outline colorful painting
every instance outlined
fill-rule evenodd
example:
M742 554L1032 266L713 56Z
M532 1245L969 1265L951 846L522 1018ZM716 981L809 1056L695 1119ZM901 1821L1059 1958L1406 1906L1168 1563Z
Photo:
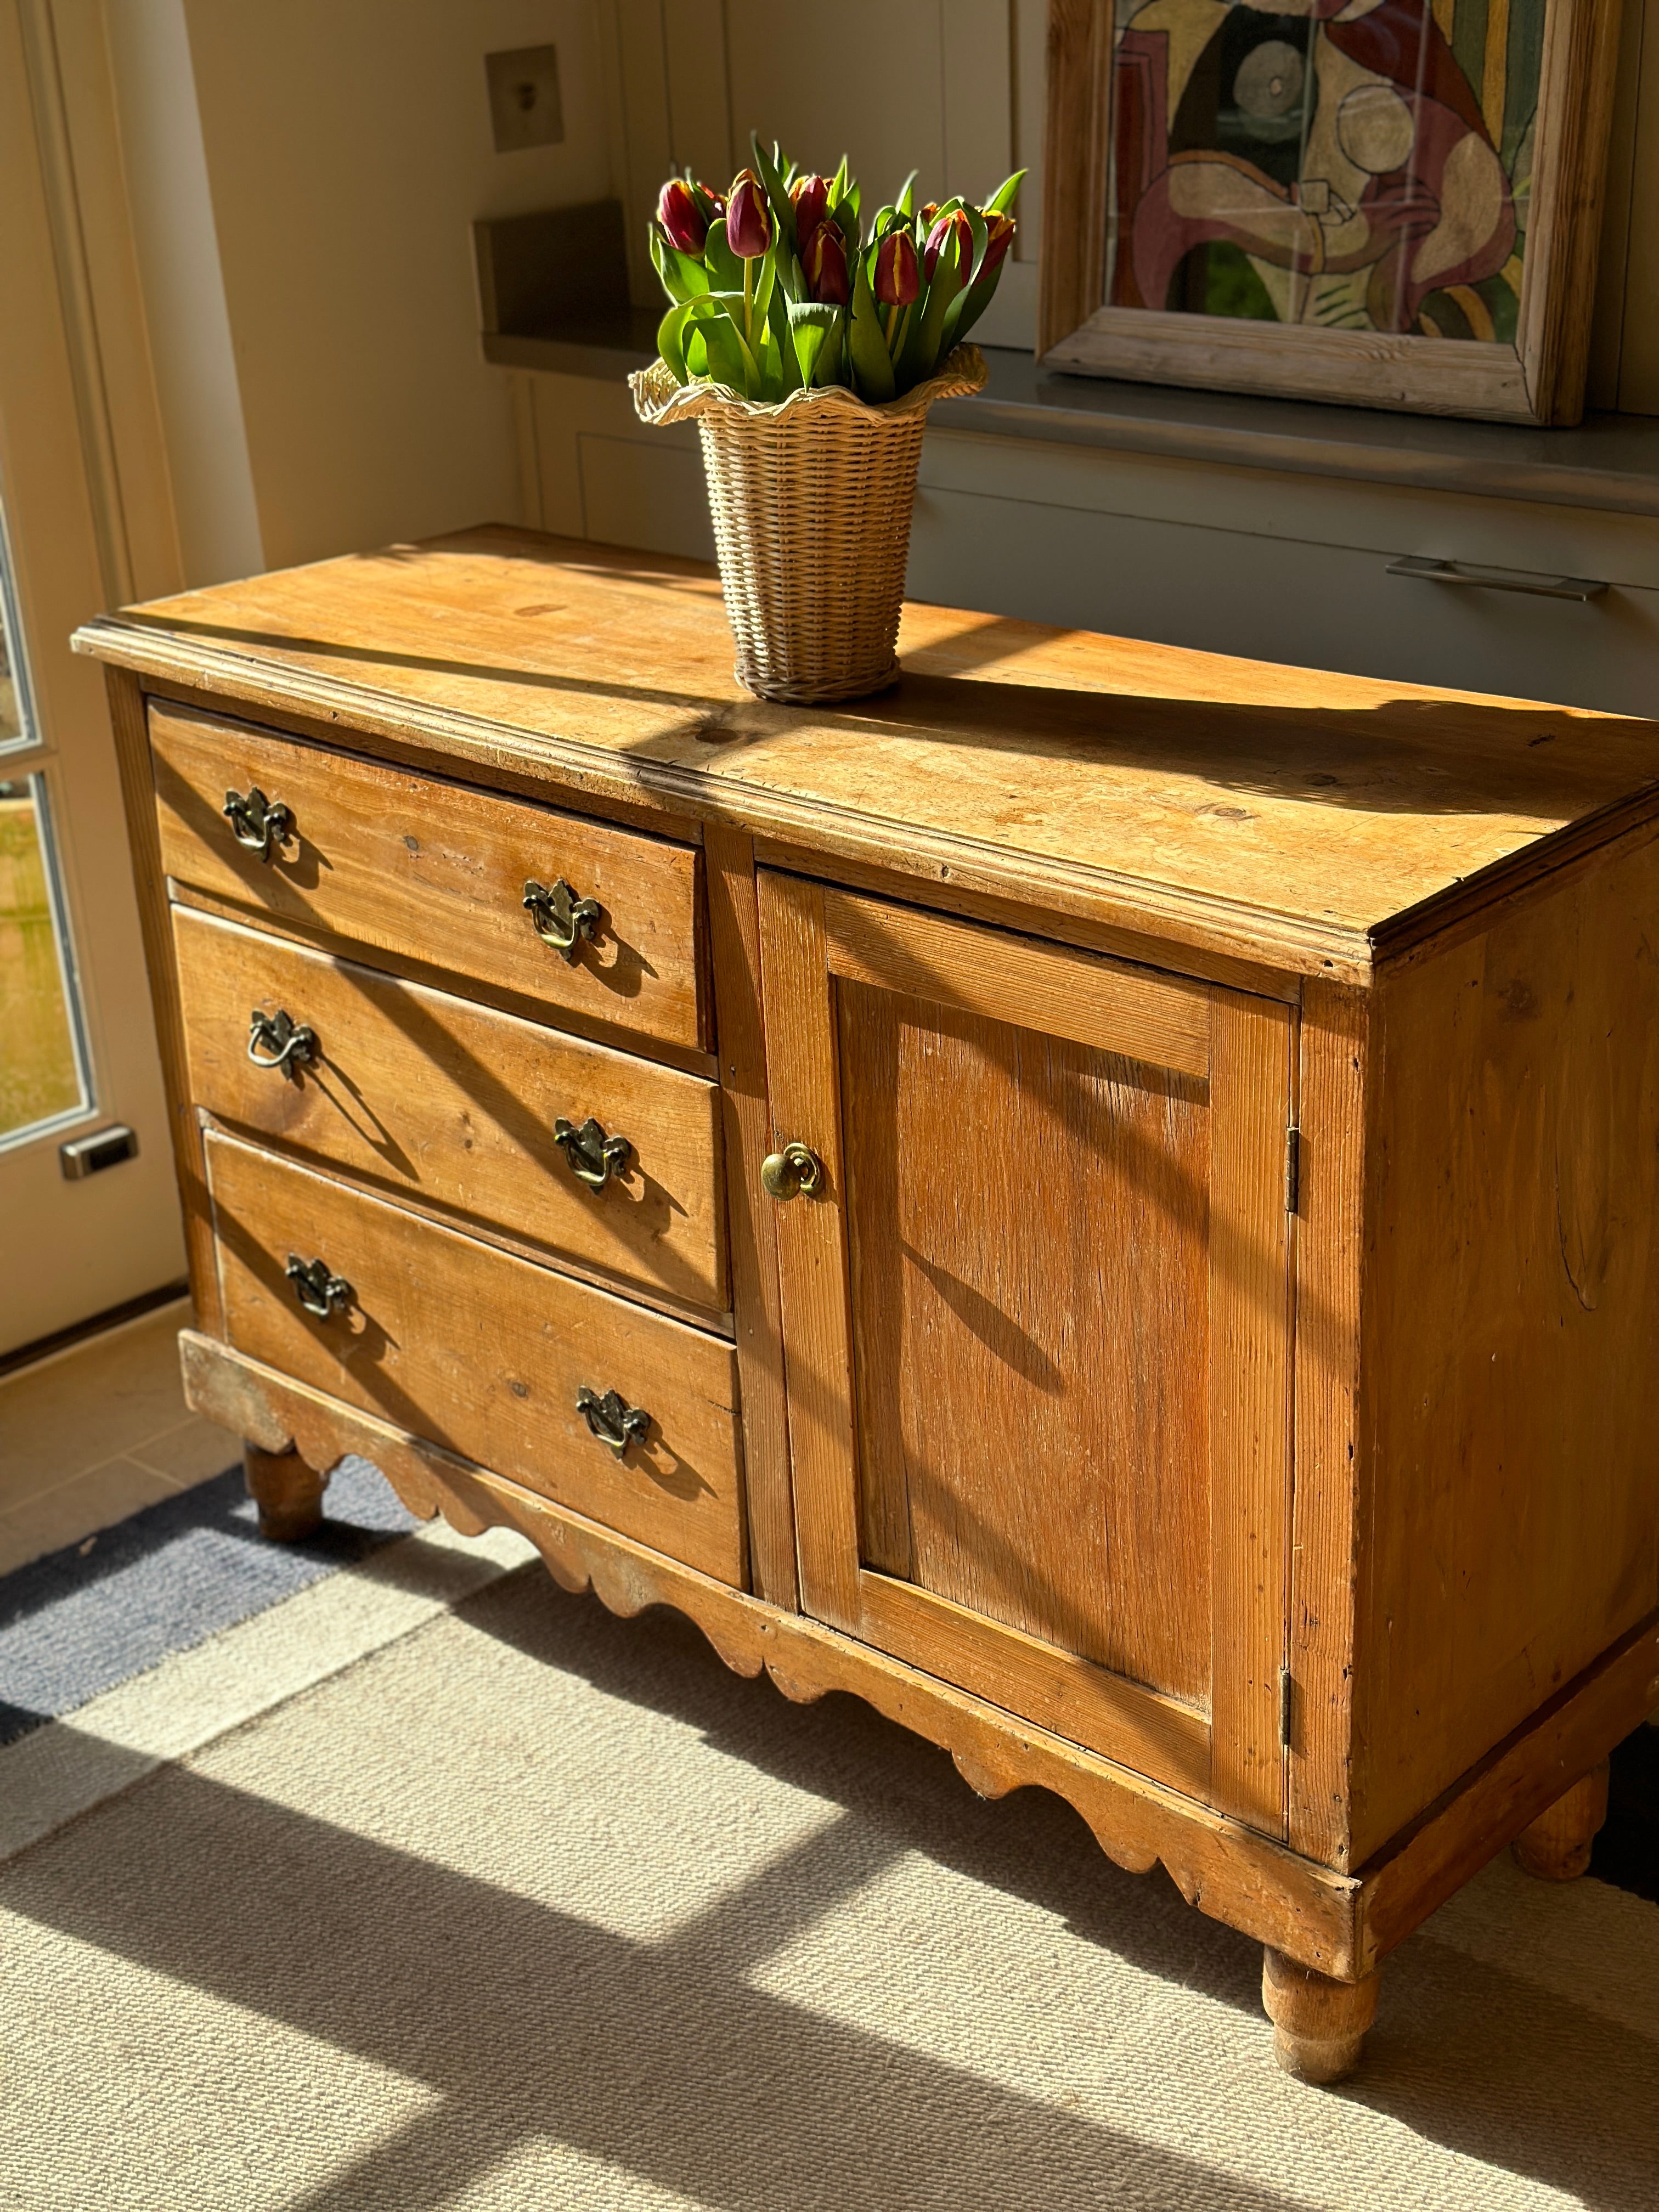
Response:
M1119 0L1107 303L1342 330L1515 343L1539 92L1545 0L1309 0L1291 10L1240 0Z

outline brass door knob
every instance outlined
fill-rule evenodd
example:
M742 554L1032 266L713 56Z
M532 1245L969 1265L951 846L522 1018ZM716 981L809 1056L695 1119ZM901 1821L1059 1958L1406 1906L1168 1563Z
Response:
M800 1194L815 1195L824 1188L827 1178L823 1161L811 1149L797 1141L787 1144L781 1152L766 1156L761 1169L762 1185L769 1196L784 1202Z

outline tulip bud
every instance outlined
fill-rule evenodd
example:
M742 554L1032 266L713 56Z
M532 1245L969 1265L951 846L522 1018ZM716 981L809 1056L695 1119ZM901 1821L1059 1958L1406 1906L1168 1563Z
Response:
M875 269L874 294L877 301L884 307L908 306L916 300L920 289L920 274L917 254L913 238L907 229L890 231L878 247Z
M940 253L954 232L957 240L957 270L960 281L965 284L972 264L973 245L972 232L964 210L958 210L951 215L936 219L928 234L923 256L924 272L929 282L933 280Z
M727 241L733 255L744 261L760 258L767 251L772 238L771 217L763 189L751 170L744 169L734 180L729 196L726 218Z
M1008 250L1015 234L1015 220L1005 213L987 214L984 218L988 233L988 247L980 274L981 277L993 273L999 268Z
M708 224L688 185L678 179L670 179L662 187L657 210L658 221L672 246L684 254L701 257L703 250Z
M814 174L798 178L789 188L795 214L798 252L804 256L811 236L826 218L828 210L829 180Z
M838 223L825 220L813 230L802 255L802 270L813 301L842 307L849 302L851 290L846 252Z

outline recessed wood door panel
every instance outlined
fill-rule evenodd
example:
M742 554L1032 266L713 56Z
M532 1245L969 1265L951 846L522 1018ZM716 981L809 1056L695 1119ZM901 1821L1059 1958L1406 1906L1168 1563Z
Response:
M769 872L761 896L770 1091L776 1142L803 1141L825 1162L825 1188L779 1205L786 1350L804 1604L821 1618L1274 1833L1284 1832L1284 1784L1278 1726L1287 1535L1289 1243L1284 1168L1290 1110L1290 1013L1282 1006Z
M410 1199L503 1231L683 1305L722 1313L728 1305L718 1089L707 1080L184 907L172 913L191 1098L217 1118ZM590 1116L632 1150L598 1190L579 1180L555 1139L561 1118L580 1130ZM249 1026L255 1012L304 1025L313 1041L291 1077L272 1065L269 1041L254 1060Z
M504 795L482 791L173 706L151 702L149 721L163 867L169 877L219 899L438 968L546 1005L550 1018L568 1015L696 1048L710 1043L703 975L701 864L697 849ZM527 881L551 889L561 879L601 909L591 937L578 939L571 960L541 939L523 902ZM228 787L246 797L252 787L292 817L284 836L270 840L270 857L240 843L222 811Z
M723 1581L741 1585L744 1565L735 1358L731 1345L212 1131L205 1146L227 1337L249 1357L534 1490ZM643 1431L617 1453L591 1428L577 1401L580 1391L617 1395L647 1418ZM323 1315L306 1309L289 1271L289 1256L341 1279L338 1304Z

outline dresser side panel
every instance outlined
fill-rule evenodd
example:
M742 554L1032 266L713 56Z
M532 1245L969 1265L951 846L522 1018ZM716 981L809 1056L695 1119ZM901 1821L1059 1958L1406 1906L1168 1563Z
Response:
M1625 848L1504 914L1484 932L1383 976L1374 1012L1378 1099L1367 1208L1360 1452L1367 1470L1356 1642L1353 1856L1360 1863L1659 1603L1659 1487L1652 1481L1651 1439L1659 1423L1659 1372L1651 1353L1659 1311L1659 1243L1653 1223L1659 1160L1659 841Z

